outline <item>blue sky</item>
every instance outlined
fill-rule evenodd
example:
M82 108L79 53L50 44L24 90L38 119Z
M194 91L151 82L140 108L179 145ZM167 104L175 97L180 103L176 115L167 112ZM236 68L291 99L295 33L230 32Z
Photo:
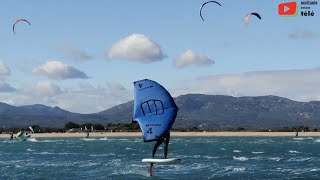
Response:
M235 96L277 95L301 101L320 100L320 78L319 61L320 5L313 8L317 9L314 17L280 17L277 12L278 4L285 1L252 1L247 0L231 1L219 1L223 7L208 3L203 9L203 16L206 21L202 21L199 15L199 8L204 1L155 1L145 0L135 1L131 0L105 1L94 0L62 1L3 1L0 13L0 35L1 39L0 54L1 66L0 71L0 101L15 105L34 104L39 103L63 108L72 111L86 113L97 112L127 101L133 99L132 82L138 80L147 78L155 80L167 87L174 96L190 93L223 94ZM249 25L245 25L244 16L250 12L258 12L262 17L262 21L252 16ZM19 18L26 18L32 25L21 22L16 25L16 35L12 31L12 23ZM123 45L133 53L124 55ZM135 52L132 43L142 48L139 52ZM179 60L184 65L178 68L174 62ZM113 58L107 57L111 50L116 54ZM145 64L143 58L154 57ZM140 44L135 44L134 40L141 40ZM154 50L162 51L153 55ZM125 40L123 44L119 45L121 40ZM143 49L145 43L150 45ZM295 86L299 86L298 90L294 90ZM138 57L131 57L137 53ZM54 71L50 73L48 68Z

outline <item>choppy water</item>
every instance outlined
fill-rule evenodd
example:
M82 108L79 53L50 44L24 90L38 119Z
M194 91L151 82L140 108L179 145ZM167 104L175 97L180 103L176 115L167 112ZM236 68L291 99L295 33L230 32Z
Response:
M149 164L141 163L141 159L150 157L152 148L154 143L143 143L140 137L132 137L128 138L92 138L88 139L80 138L32 138L27 142L12 142L0 138L0 179L299 179L303 178L310 179L320 179L320 138L314 137L303 138L275 137L266 138L262 137L257 138L251 137L204 137L200 138L184 137L172 137L169 148L169 157L177 157L182 159L182 163L178 165L155 165L155 176L149 177ZM163 157L162 147L158 152L158 157Z

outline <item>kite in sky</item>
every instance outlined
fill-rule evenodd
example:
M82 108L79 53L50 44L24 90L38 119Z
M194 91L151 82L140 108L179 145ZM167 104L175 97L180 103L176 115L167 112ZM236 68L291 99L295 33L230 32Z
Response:
M221 4L219 2L215 1L206 1L208 2L203 3L200 8L200 16L203 21L204 21L204 18L202 16L202 10L204 6L208 3L213 3L217 4L221 6Z
M25 19L18 19L14 22L13 27L13 31L15 34L15 27L17 23L22 22L26 22L30 25L31 25L30 22Z
M249 20L249 16L252 15L256 16L257 18L261 19L261 17L258 13L252 12L254 13L250 13L245 16L245 22L248 26Z

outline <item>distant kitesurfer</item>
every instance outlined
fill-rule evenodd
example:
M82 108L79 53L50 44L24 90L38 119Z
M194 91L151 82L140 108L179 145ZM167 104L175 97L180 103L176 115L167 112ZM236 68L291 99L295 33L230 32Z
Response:
M86 138L89 138L89 132L86 132Z
M295 137L298 137L298 131L295 131Z
M13 140L13 133L10 133L10 140Z

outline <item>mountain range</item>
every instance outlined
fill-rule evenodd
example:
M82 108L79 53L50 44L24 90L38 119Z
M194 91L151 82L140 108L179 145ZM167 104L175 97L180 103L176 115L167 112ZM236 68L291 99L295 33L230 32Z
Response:
M175 122L174 127L193 127L195 126L209 128L235 128L239 127L248 128L276 128L296 126L320 127L320 101L300 102L277 96L236 97L220 95L188 94L176 97L175 102L179 108L178 115ZM65 123L70 121L81 124L84 123L100 123L104 125L108 123L131 123L133 111L133 100L129 102L115 106L109 109L97 113L87 114L83 114L70 112L57 107L51 107L39 104L22 106L12 106L4 103L0 103L0 127L26 127L30 125L39 125L42 127L63 127Z

